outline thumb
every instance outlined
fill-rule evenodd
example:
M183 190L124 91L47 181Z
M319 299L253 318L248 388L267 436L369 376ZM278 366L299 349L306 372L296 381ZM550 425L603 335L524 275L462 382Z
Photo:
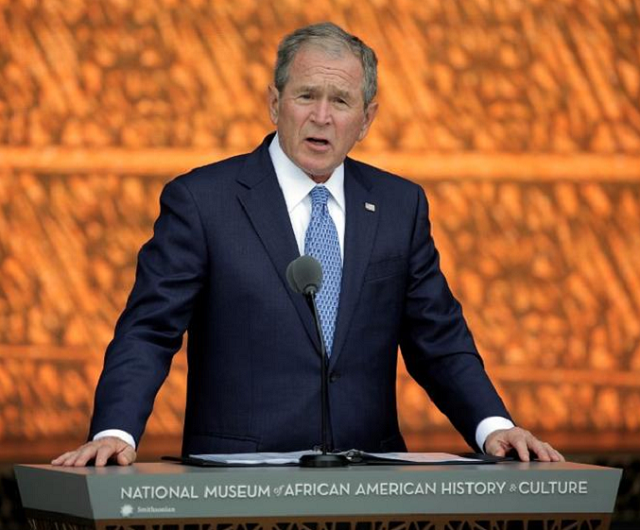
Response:
M119 465L123 466L127 466L131 464L135 461L136 457L136 452L132 447L128 445L120 451L117 455L116 460Z
M487 453L493 456L502 457L506 456L506 449L501 445L500 445L496 448L492 448L487 451Z
M490 455L498 457L505 457L509 448L509 444L503 442L498 436L495 435L491 436L491 434L485 443L485 452Z

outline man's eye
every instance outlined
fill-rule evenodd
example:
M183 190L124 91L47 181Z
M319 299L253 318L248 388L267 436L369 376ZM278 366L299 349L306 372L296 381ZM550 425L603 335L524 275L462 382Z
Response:
M298 97L301 99L309 100L312 97L311 94L305 93L306 94L302 94Z

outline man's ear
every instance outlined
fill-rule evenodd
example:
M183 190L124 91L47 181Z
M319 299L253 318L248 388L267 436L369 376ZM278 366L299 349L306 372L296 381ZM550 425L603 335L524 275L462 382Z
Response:
M372 101L367 107L364 112L364 117L362 126L360 132L358 136L358 141L362 141L366 136L372 123L377 115L378 105L377 101Z
M273 124L277 125L278 121L279 101L279 92L274 85L269 85L268 90L268 103L270 118Z

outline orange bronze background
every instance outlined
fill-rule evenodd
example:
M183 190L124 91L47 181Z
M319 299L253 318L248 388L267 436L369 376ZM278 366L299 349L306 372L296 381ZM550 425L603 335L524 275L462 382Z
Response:
M84 438L103 352L132 283L137 249L150 236L162 184L191 167L252 149L271 128L264 101L277 43L284 33L309 22L330 19L360 35L379 53L381 111L370 135L354 156L421 182L430 196L435 235L452 288L461 300L489 370L518 422L550 438L564 451L640 449L640 0L399 0L235 1L173 0L0 0L0 460L46 459ZM412 449L462 449L461 440L403 371L399 386L402 422ZM181 353L157 402L141 448L148 457L178 450L180 440L186 365Z

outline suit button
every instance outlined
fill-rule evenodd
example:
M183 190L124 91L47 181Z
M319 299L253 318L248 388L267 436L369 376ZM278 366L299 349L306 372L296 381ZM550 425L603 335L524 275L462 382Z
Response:
M331 383L335 382L340 378L340 374L339 374L336 372L332 372L330 375L329 380Z

